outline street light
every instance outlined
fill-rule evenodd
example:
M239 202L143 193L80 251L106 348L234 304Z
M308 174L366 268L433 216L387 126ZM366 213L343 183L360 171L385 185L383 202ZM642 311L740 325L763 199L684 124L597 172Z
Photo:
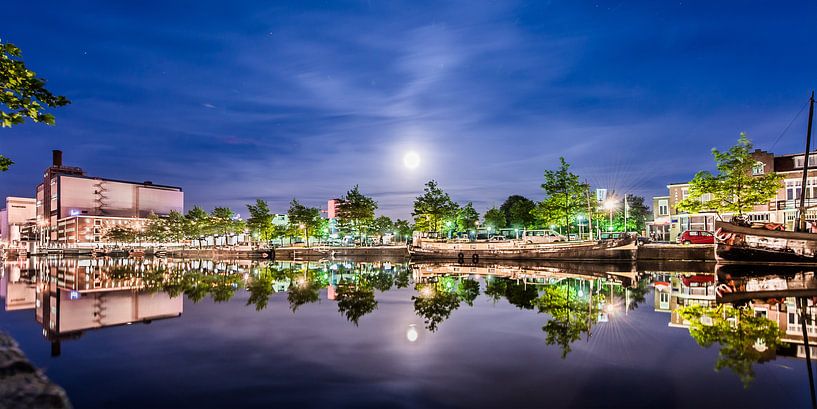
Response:
M579 240L582 240L583 234L583 223L584 217L583 215L579 215L577 216L577 220L579 227Z
M609 220L608 231L613 231L613 209L615 208L616 204L614 200L613 199L609 199L605 202L604 207L609 210Z

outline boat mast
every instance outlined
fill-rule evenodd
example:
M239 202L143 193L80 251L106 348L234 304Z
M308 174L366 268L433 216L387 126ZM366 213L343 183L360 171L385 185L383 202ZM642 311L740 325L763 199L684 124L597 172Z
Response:
M807 180L809 163L810 143L812 128L812 122L814 110L814 92L813 90L809 102L809 113L807 126L806 147L803 168L803 173L801 187L798 224L795 229L802 232L806 230L805 210L806 208L805 202L806 196Z

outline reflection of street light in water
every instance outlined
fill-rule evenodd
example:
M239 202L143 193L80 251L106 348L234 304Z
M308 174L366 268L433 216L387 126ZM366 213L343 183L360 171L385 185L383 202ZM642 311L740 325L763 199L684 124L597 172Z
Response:
M425 287L421 288L419 292L421 297L428 297L432 295L432 290L430 286L423 286Z
M418 333L415 324L410 324L407 330L406 335L406 339L410 342L415 342L418 338Z

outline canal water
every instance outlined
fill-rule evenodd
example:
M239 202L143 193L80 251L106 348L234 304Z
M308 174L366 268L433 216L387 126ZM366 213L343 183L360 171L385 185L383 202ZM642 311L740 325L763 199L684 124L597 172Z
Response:
M351 260L276 262L148 259L32 259L6 262L2 269L0 329L14 337L31 360L65 390L76 408L111 407L480 407L809 407L812 401L795 296L816 296L813 271L727 271L710 264L649 266L578 264L414 264L398 261L367 261Z

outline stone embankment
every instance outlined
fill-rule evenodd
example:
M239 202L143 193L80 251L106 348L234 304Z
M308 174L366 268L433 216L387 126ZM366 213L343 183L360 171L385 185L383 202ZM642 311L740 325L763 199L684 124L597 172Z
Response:
M13 339L6 334L0 332L0 409L25 408L72 408L64 390L52 382L38 369L29 361Z

